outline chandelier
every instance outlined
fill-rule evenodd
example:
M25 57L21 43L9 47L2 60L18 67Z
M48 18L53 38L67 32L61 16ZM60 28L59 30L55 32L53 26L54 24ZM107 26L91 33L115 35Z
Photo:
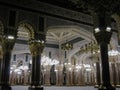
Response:
M59 61L55 59L52 59L46 56L43 56L41 59L41 65L45 66L48 65L55 65L59 64Z
M55 59L52 59L46 56L42 56L41 59L41 65L45 66L48 65L55 65L59 64L59 61ZM30 64L32 64L32 60L30 60Z
M68 42L62 45L62 49L66 51L69 50L73 49L73 44Z
M26 65L18 66L18 67L15 65L11 65L10 70L10 75L13 71L14 72L19 75L21 75L24 70L28 70L30 68Z
M96 42L93 42L86 44L83 46L82 45L79 52L87 52L85 53L90 52L93 54L96 54L100 52L98 44L94 43ZM115 56L120 55L120 52L118 50L114 50L112 49L108 51L108 56Z
M108 56L115 56L120 55L120 52L116 50L111 50L109 51L108 52Z
M80 48L80 52L87 52L85 53L90 52L93 54L98 53L100 52L98 44L94 41L95 42L91 42L87 44L86 44Z

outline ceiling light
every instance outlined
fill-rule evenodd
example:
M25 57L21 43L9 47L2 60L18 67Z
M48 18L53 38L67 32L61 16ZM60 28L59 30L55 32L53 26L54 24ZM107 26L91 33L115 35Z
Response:
M73 68L69 68L69 71L73 70L71 69Z
M7 38L10 39L14 39L14 36L10 35L9 34Z
M111 27L108 27L107 26L106 31L110 32L111 31Z
M86 71L91 71L91 69L89 68L87 68Z
M95 33L101 32L100 31L100 29L99 28L95 28Z

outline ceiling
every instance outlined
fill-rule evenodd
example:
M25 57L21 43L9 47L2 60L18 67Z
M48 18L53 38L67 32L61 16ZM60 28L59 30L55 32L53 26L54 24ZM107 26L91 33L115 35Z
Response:
M53 30L57 32L54 32L50 30L48 30L46 38L46 42L52 44L57 44L57 45L65 43L80 37L80 38L84 39L86 39L80 36L81 32L80 34L73 29L68 31L66 31L66 28L59 28L61 30L57 30L58 28L56 28ZM85 8L81 7L77 7L76 3L75 2L80 0L36 0L36 2L42 2L54 5L54 6L58 6L60 7L69 9L84 13L85 14L91 15L90 14L90 12ZM19 28L18 26L18 38L16 39L21 40L23 40L28 41L29 37L28 39L29 36L27 35L29 35L27 31L24 27L20 26ZM16 43L15 50L17 47L19 51L20 48L24 49L26 46L25 47L21 47L19 43L19 45L17 44ZM85 35L82 36L86 37ZM91 0L94 1L96 0ZM1 23L0 26L1 28Z
M68 31L66 27L59 28L57 27L58 28L54 28L51 30L52 29L48 30L48 31L46 35L46 43L57 44L57 45L65 43L75 39L79 37L80 37L75 31L73 28L70 28L72 29L68 28L69 30ZM25 28L21 26L18 28L18 38L16 39L23 40L27 40L25 41L29 40L29 37L28 39L29 35L26 29L27 28Z
M46 40L46 44L47 43L54 45L55 43L55 45L59 45L60 42L61 44L67 42L67 40L70 40L71 38L71 40L77 37L76 36L76 35L70 32L47 32ZM16 43L13 50L15 54L16 53L21 53L21 50L23 53L23 51L27 53L29 53L29 48L28 44L21 44L23 43L19 44L21 43ZM25 40L27 43L28 38L28 34L25 29L25 31L24 32L23 29L21 28L17 30L20 30L18 32L18 39L16 40ZM54 48L56 47L52 46L50 47L54 47ZM21 31L20 29L22 29Z
M50 4L61 7L72 10L84 13L85 14L90 14L90 13L87 9L82 7L79 7L73 2L78 0L36 0L38 1Z
M100 1L96 0L36 0L38 1L47 3L61 7L73 10L87 14L90 14L92 9L93 10L96 12L101 11L103 11L105 10L112 14L115 13L119 14L120 16L120 11L119 13L120 9L120 0L98 0Z

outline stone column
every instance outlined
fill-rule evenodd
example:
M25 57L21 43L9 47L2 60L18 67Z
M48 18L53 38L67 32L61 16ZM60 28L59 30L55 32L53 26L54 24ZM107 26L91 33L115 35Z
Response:
M11 90L11 88L9 84L10 70L10 66L11 54L13 47L15 43L15 37L11 35L12 36L6 35L4 37L3 35L2 42L2 46L3 58L1 62L1 79L0 84L1 82L1 86L0 90Z
M63 74L62 69L63 71L63 65L59 65L58 72L59 70L58 77L59 77L58 80L59 86L63 85Z
M112 83L115 87L117 84L116 74L115 63L111 63L112 76L112 82L114 83Z
M50 86L50 67L52 66L48 65L47 64L44 77L45 81L45 85L48 86Z
M72 87L73 83L73 68L71 68L71 71L69 68L69 72L70 78L69 76L70 80L70 84Z
M59 76L58 66L56 66L56 71L55 69L56 75L56 83L57 87L59 85L58 78L59 80L58 74Z
M79 69L78 72L78 85L77 83L78 86L81 85L81 69Z
M56 74L55 69L55 65L52 65L50 71L50 84L52 85L56 85Z
M39 39L35 40L30 40L29 45L30 50L32 57L32 71L31 75L32 73L31 78L31 87L29 87L29 90L43 90L43 88L41 86L41 53L43 52L44 46L44 41L38 40Z
M97 83L98 87L99 87L101 83L100 70L100 63L98 62L96 62L96 77L97 81L96 79Z
M64 64L62 73L63 75L63 85L66 85L67 77L66 72L67 74L66 69L65 65Z
M109 15L110 16L108 12L102 11L101 11L96 14L96 18L93 18L96 20L94 24L95 24L94 34L96 39L100 46L101 61L102 71L102 84L100 88L99 86L99 90L106 90L104 89L109 90L115 90L115 88L111 85L110 80L109 66L108 55L108 45L110 41L112 33L110 25L110 19Z
M120 63L118 63L118 74L119 78L118 76L118 82L120 88Z
M82 66L81 71L80 75L81 73L80 78L80 82L81 80L80 85L85 85L85 70L83 66Z
M2 53L2 49L0 47L0 83L1 81L1 76L2 64L3 57Z
M117 73L117 86L120 87L120 63L118 61L116 64L117 69L116 67Z

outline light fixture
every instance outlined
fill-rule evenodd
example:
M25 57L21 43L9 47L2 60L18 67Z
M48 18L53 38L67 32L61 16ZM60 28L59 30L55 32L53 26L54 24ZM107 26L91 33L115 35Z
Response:
M10 67L11 71L13 68L14 67Z
M39 40L35 39L31 39L30 41L29 39L29 44L35 43L38 44L43 47L45 46L45 42L46 41L42 40L37 39Z
M85 53L91 52L93 54L99 53L99 48L98 44L94 41L93 42L91 41L92 42L85 44L83 47L82 45L79 52L87 52Z
M42 56L41 59L41 65L45 66L48 65L55 65L59 64L59 61L55 59L50 59L50 58L46 56ZM32 64L32 61L30 59L30 64Z
M62 45L62 49L65 50L69 50L73 49L73 44L68 42L67 43Z
M80 65L76 65L76 69L81 69L82 67Z
M8 35L7 38L13 40L14 38L14 36L10 35Z
M73 68L69 68L69 71L73 70L71 69Z
M10 70L10 74L12 74L12 72L14 71Z
M90 68L90 65L88 64L84 64L82 65L86 68Z
M55 69L55 73L56 72L59 70Z
M20 69L15 69L14 72L16 72L20 71Z
M28 66L19 66L18 69L23 70L28 70Z
M106 31L111 32L111 27L106 27Z
M111 56L115 56L120 55L120 52L116 51L118 50L110 50L112 51L108 51L108 55Z
M23 73L20 71L18 71L17 74L20 75Z
M87 68L86 71L91 71L91 69L89 68Z
M95 34L96 33L100 32L100 29L98 27L93 30L95 30Z

